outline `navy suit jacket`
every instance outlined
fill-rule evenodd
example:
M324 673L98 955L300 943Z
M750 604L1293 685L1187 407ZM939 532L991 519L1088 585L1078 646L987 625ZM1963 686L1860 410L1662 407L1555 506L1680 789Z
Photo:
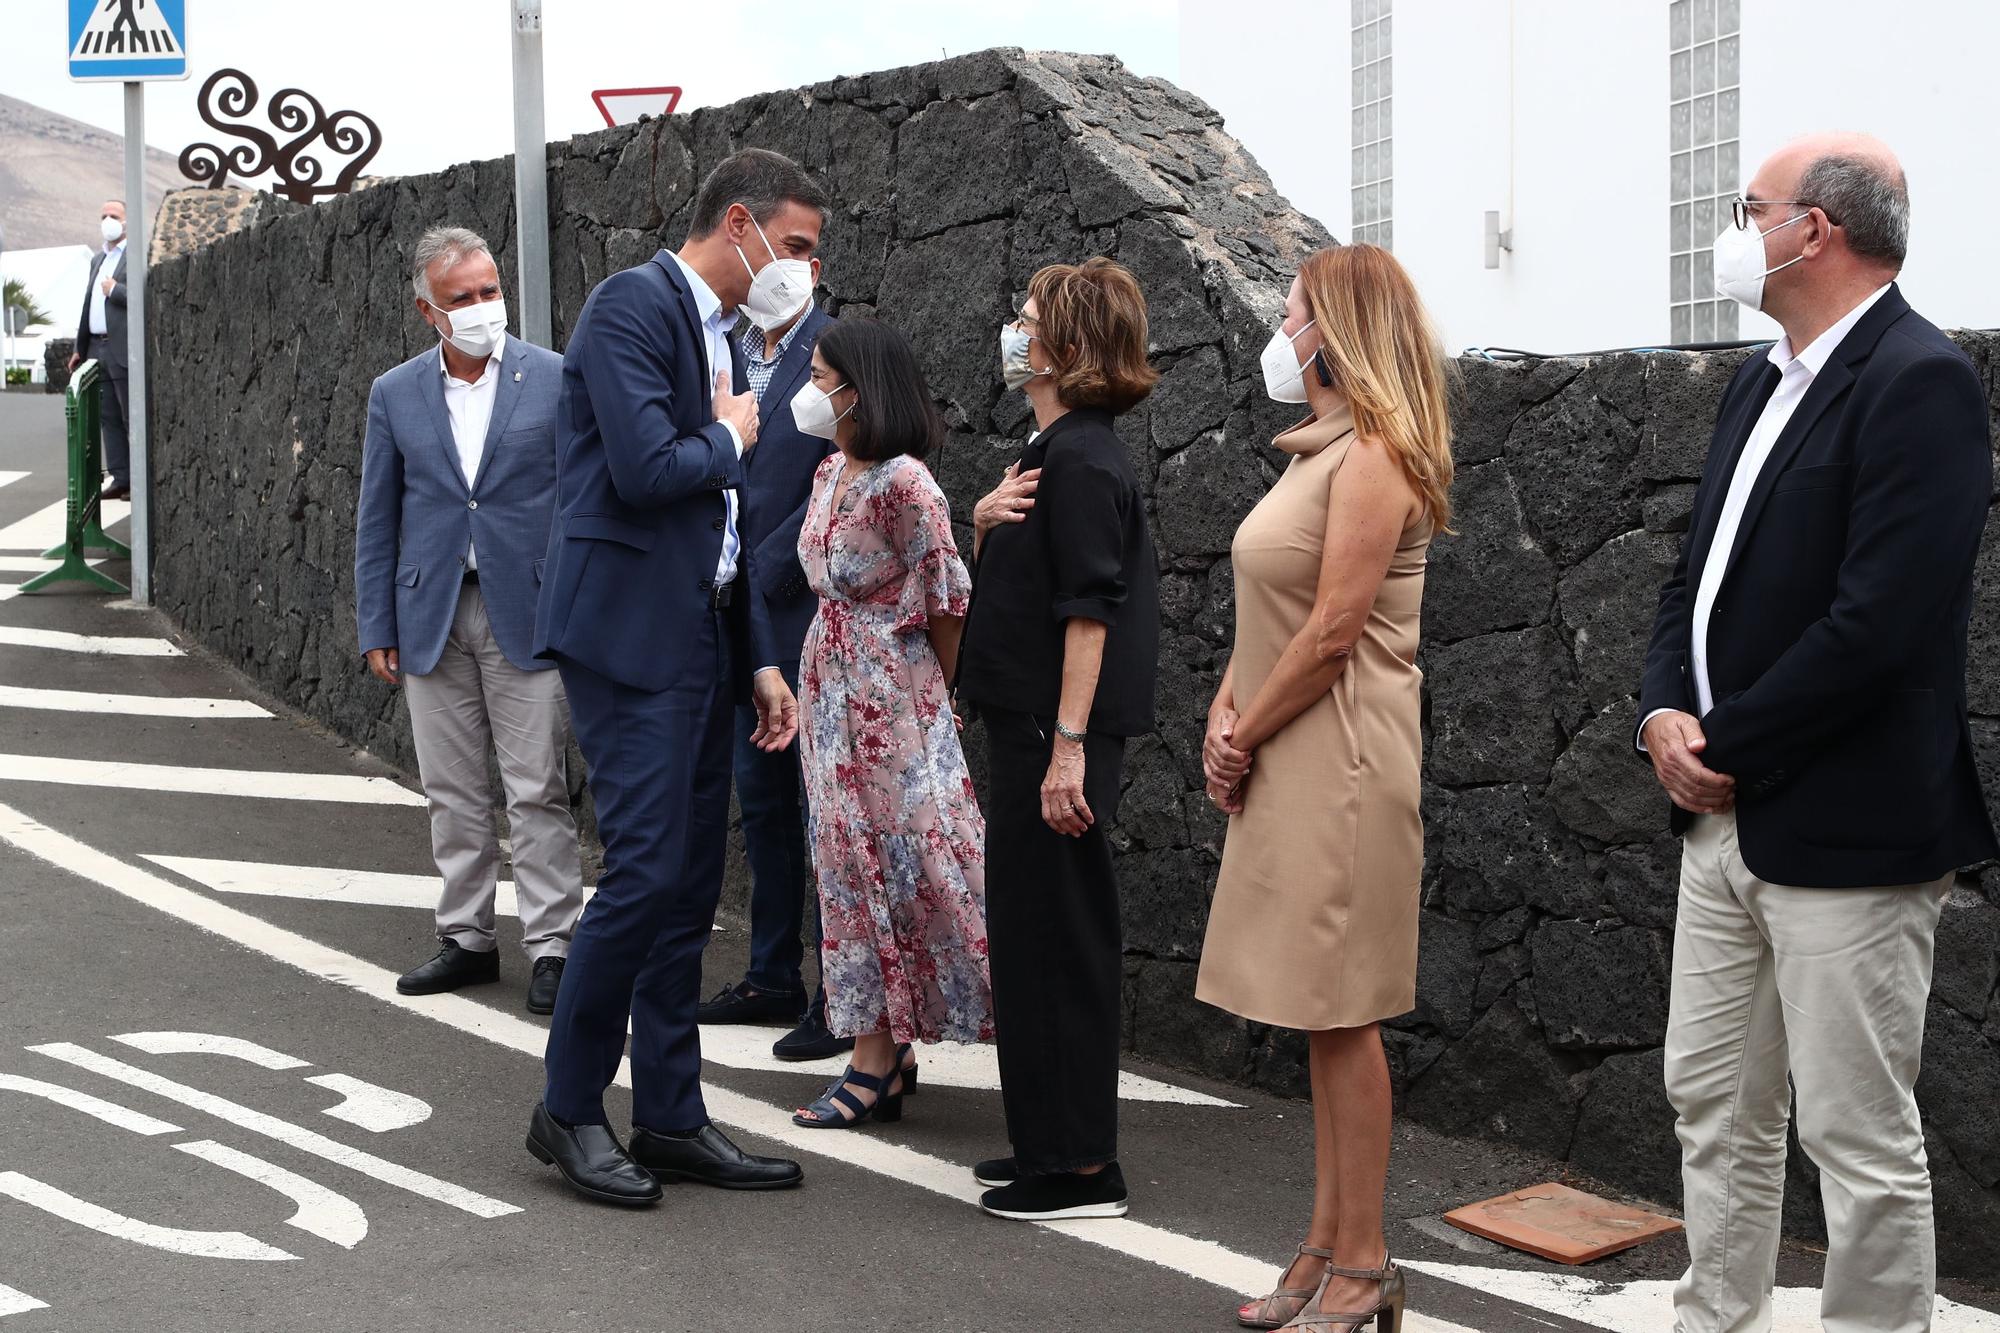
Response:
M728 429L714 420L704 338L691 293L675 259L664 250L645 264L609 276L588 298L566 347L560 399L556 502L536 623L535 652L545 659L567 658L623 686L656 693L677 682L685 670L712 670L712 664L687 660L704 617L709 616L726 523L725 489L739 490L739 538L751 503L741 493L744 471ZM759 667L779 661L755 574L755 548L745 541L738 555L750 649Z
M790 669L798 664L805 634L818 607L818 597L809 587L798 556L798 544L817 468L837 447L831 442L799 431L789 405L801 387L810 382L810 365L817 338L834 321L815 306L809 309L768 384L759 406L759 441L743 457L747 518L739 524L743 543L756 546L756 575L771 619L779 665ZM750 384L739 359L735 390L748 393Z
M1769 454L1748 499L1732 551L1711 549L1719 516L1738 458L1781 375L1762 354L1745 363L1725 393L1679 561L1662 591L1645 670L1638 717L1662 708L1699 712L1690 663L1693 601L1710 560L1728 561L1708 628L1708 664L1715 706L1703 719L1707 766L1736 778L1739 834L1746 865L1765 881L1803 887L1865 887L1923 883L1997 854L1973 756L1964 685L1973 572L1993 485L1988 407L1980 376L1966 356L1891 288L1856 324L1812 383ZM1675 807L1672 827L1684 832L1692 817Z
M360 649L397 648L402 671L420 676L435 669L453 624L469 548L476 542L481 591L494 640L511 664L525 670L549 669L533 653L536 600L553 510L557 403L563 361L554 353L510 336L503 342L495 399L478 470L469 486L462 471L444 398L440 348L434 345L376 379L371 389L356 518L355 569L357 629Z

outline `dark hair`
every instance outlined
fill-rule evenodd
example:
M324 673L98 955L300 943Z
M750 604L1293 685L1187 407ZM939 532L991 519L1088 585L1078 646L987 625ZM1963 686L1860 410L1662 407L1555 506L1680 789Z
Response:
M1095 407L1119 414L1131 408L1148 395L1160 376L1147 361L1148 327L1146 302L1136 278L1125 267L1108 258L1095 257L1080 265L1057 264L1042 268L1030 279L1028 293L1037 305L1037 333L1047 354L1053 359L1058 400L1070 408Z
M770 150L751 148L731 153L708 174L699 188L689 226L689 238L706 237L720 226L731 204L743 204L760 225L765 224L789 201L818 210L823 226L829 218L830 198L825 190L790 157Z
M1835 153L1819 157L1806 168L1794 193L1801 202L1823 209L1831 223L1846 230L1848 246L1856 255L1899 267L1906 258L1910 207L1906 181L1899 167L1859 157Z
M850 447L853 456L867 462L878 462L904 454L922 460L942 441L944 428L910 342L900 330L873 317L839 319L821 333L816 347L825 364L858 396L853 410L854 434Z

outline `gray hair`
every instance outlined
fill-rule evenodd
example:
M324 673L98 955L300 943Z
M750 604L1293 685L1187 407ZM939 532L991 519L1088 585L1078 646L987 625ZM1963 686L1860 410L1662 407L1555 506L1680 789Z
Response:
M1909 222L1909 201L1906 178L1898 167L1857 156L1828 154L1812 162L1802 174L1796 193L1801 202L1821 208L1832 222L1845 230L1849 247L1857 255L1900 267L1906 257Z
M743 204L760 226L767 223L789 201L818 210L823 227L828 220L831 200L824 188L791 158L771 150L750 148L731 153L709 173L699 188L689 224L689 237L698 239L715 232L732 204Z
M429 269L441 260L448 260L448 268L475 254L485 254L491 259L490 247L477 233L462 227L442 226L428 229L418 241L412 259L412 286L417 296L428 302L434 301L428 278Z

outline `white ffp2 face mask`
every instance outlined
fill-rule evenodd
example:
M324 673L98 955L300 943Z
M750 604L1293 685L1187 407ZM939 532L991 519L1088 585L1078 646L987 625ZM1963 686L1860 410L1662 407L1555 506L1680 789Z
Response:
M1764 238L1810 216L1809 212L1799 214L1762 232L1753 225L1739 230L1732 223L1714 240L1713 251L1715 289L1718 294L1733 300L1753 311L1760 310L1767 277L1803 259L1803 254L1767 270Z
M1299 361L1294 345L1297 339L1313 326L1313 321L1308 321L1297 333L1287 336L1280 325L1260 355L1260 367L1268 396L1274 401L1289 404L1304 404L1309 400L1303 378L1304 365Z
M766 331L782 327L802 310L811 297L814 288L810 261L779 258L753 215L752 222L770 257L770 262L761 269L753 269L741 247L737 247L739 257L752 277L751 287L742 307L745 316L757 327Z
M490 358L499 347L508 320L503 298L448 310L430 304L448 319L451 329L449 336L440 332L440 337L465 354L475 358Z
M831 393L821 390L815 385L808 383L800 389L791 401L791 410L797 428L805 434L828 441L835 440L839 421L852 412L857 404L851 404L847 410L836 414L831 405ZM836 393L845 388L843 383L830 392Z
M100 226L101 234L106 245L112 245L121 240L125 234L126 227L123 220L107 216L101 219Z

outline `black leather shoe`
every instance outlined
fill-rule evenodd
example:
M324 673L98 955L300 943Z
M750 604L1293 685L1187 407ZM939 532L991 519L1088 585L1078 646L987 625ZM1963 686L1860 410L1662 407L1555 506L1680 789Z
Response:
M117 485L113 484L106 487L101 494L101 500L129 500L131 496L131 490L129 485Z
M450 992L469 985L496 982L499 978L498 949L480 952L465 949L449 938L441 941L440 951L430 960L399 978L396 989L403 995L420 995Z
M606 1125L579 1125L572 1128L560 1125L539 1102L533 1113L526 1141L527 1150L539 1161L554 1166L569 1184L583 1195L602 1202L629 1207L645 1207L657 1202L663 1193L656 1178L636 1162Z
M535 961L525 1007L532 1013L548 1015L553 1013L566 960L557 956L545 956Z
M687 1180L727 1189L750 1190L789 1188L803 1182L803 1170L796 1161L747 1155L712 1124L704 1125L694 1138L680 1139L654 1133L637 1125L632 1129L631 1158L661 1181Z
M807 1014L794 1029L775 1043L772 1051L774 1058L783 1061L806 1061L832 1057L853 1050L853 1038L835 1036L827 1026L822 1012L816 1009Z
M795 1021L805 1008L804 992L769 992L756 989L745 981L723 990L710 1000L697 1007L697 1022L701 1024L750 1024L774 1021Z

